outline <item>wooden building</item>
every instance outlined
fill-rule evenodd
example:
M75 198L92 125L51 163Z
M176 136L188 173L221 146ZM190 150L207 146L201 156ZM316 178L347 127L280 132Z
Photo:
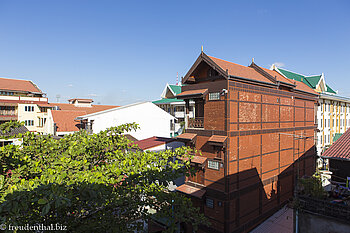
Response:
M315 116L318 98L318 94L304 83L285 78L277 72L260 67L253 62L247 67L209 56L202 52L182 81L186 85L182 86L182 92L176 97L185 100L187 108L190 100L195 102L195 119L186 118L186 133L179 135L177 139L184 142L200 151L191 161L197 170L196 175L187 179L185 184L176 189L192 198L195 205L199 206L210 222L210 226L201 226L200 232L247 232L256 226L276 211L292 197L296 176L312 175L315 168L315 148L314 138L316 127ZM186 232L191 232L191 226L182 226Z

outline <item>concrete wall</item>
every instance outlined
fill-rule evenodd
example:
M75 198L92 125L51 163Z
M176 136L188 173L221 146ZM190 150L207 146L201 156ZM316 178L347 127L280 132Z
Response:
M170 137L170 133L174 133L170 127L170 121L175 119L175 118L152 103L150 102L145 103L133 104L131 105L117 108L98 113L87 115L87 119L90 121L93 120L93 133L97 133L110 127L119 125L127 123L132 123L134 122L138 124L140 128L135 132L134 130L128 133L137 139L140 140L155 136L164 137Z
M339 221L333 218L325 217L320 215L316 215L304 212L299 212L299 217L298 215L299 222L299 231L297 232L304 233L345 233L350 232L350 223L346 223L341 221Z

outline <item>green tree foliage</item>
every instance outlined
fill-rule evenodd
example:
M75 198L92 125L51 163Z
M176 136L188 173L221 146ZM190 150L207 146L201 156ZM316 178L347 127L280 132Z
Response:
M166 218L169 224L168 232L173 232L178 222L190 223L195 227L204 221L204 217L192 205L190 200L179 194L167 190L169 182L184 174L189 175L189 162L183 159L191 154L188 148L179 148L174 151L152 152L143 152L133 148L131 141L121 134L138 128L136 124L126 124L117 127L113 127L97 134L88 135L86 131L81 131L58 140L54 139L49 136L41 136L28 132L22 136L24 143L20 146L9 145L0 148L0 214L1 222L14 225L35 224L39 223L47 225L59 223L67 226L69 232L131 232L135 230L141 231L143 224L156 214L158 218Z
M299 194L308 196L310 197L322 199L323 198L326 196L326 191L325 193L323 186L322 188L322 183L320 175L317 173L315 173L312 177L304 178L299 179L298 184L298 188Z
M11 121L7 122L0 124L0 131L5 134L11 131L12 129L17 128L24 125L24 123L23 122L15 121Z

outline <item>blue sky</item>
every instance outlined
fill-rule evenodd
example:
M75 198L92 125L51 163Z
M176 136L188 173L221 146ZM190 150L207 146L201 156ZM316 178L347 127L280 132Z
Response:
M199 54L202 44L207 54L244 65L249 65L253 56L258 65L268 68L274 63L278 63L287 69L308 75L324 73L327 83L342 95L350 96L350 5L350 1L175 1L86 1L71 0L67 1L0 0L0 77L6 77L32 80L47 94L51 102L56 102L56 94L61 95L60 102L65 102L70 97L93 98L95 103L121 105L142 101L154 100L158 99L166 83L176 83L176 74L184 76Z

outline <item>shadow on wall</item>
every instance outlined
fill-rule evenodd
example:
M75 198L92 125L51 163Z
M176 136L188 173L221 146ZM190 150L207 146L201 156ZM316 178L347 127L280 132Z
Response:
M300 177L313 175L315 170L315 147L313 146L291 165L275 169L264 174L260 175L260 168L254 167L231 175L224 179L220 179L212 182L205 180L206 188L206 192L202 199L191 197L195 206L199 207L208 219L211 224L208 228L202 225L199 232L248 232L258 225L264 220L276 212L277 210L290 201L293 196L294 187L298 172ZM182 226L185 232L191 232L191 226ZM225 183L228 184L225 189Z

